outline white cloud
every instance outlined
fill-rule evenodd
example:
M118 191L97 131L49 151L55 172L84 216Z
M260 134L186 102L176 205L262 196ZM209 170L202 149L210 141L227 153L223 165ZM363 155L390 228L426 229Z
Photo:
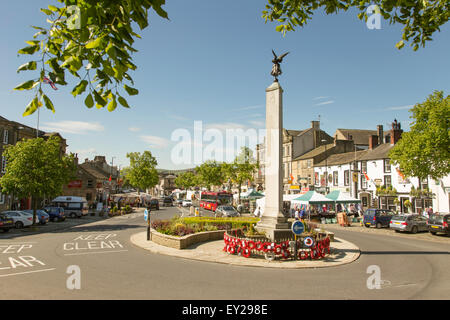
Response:
M254 106L249 106L236 109L237 110L248 110L259 109L263 107L260 105L256 105Z
M213 129L224 131L228 129L244 129L247 127L244 125L239 123L227 122L225 123L217 123L209 124L205 125L204 130Z
M318 106L325 105L334 103L334 100L330 100L328 101L322 102L315 105Z
M405 106L396 106L387 108L384 110L406 110L410 109L415 105L407 105Z
M141 128L135 127L129 127L128 130L132 132L137 132L141 130Z
M248 122L250 123L250 124L255 127L264 127L265 123L263 120L252 120Z
M63 133L76 134L85 134L91 132L100 132L106 130L100 123L96 122L69 121L60 121L58 122L49 122L43 123L42 130L47 131L51 131Z
M170 142L166 139L161 137L147 135L143 135L139 138L143 141L147 143L151 146L156 148L160 148L167 147Z
M325 99L329 97L326 96L321 96L313 98L313 100Z

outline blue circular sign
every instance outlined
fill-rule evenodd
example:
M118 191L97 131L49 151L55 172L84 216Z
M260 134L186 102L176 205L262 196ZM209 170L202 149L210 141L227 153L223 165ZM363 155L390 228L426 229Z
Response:
M297 220L298 221L293 222L292 227L292 232L296 235L300 235L304 232L305 228L303 223L301 221Z
M313 238L309 237L306 237L304 240L304 242L305 246L310 247L312 247L314 245L314 241Z

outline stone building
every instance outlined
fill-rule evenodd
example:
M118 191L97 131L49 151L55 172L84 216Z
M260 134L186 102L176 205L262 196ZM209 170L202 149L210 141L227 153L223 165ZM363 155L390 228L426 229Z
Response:
M293 173L293 159L297 158L306 153L322 145L326 144L333 143L333 138L324 131L320 129L320 121L311 121L311 127L304 130L289 130L283 129L283 148L282 152L283 168L283 175L284 193L293 193L291 186L294 181L292 181ZM255 183L258 190L265 190L264 180L265 142L257 145L256 149L257 160L261 166L255 176Z

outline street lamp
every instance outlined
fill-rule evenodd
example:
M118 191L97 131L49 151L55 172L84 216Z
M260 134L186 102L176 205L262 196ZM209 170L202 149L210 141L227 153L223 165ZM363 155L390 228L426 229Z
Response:
M327 195L328 193L328 173L327 169L328 171L327 160L328 156L327 155L327 140L323 139L320 141L323 142L325 146L325 158L326 156L325 161L326 165L325 172L326 185L325 189Z

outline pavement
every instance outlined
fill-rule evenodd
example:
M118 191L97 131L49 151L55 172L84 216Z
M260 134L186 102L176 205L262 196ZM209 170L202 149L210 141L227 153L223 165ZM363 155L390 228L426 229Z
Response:
M156 254L172 256L180 258L233 265L240 266L274 268L290 269L317 268L333 267L348 264L358 259L360 255L360 251L358 247L351 242L335 237L335 241L330 243L331 249L331 254L324 258L319 260L289 261L278 260L268 261L261 257L249 258L245 258L241 256L228 254L223 251L224 244L224 240L213 241L197 244L185 249L181 250L164 246L147 240L147 232L142 232L131 235L130 239L131 243L136 246Z
M368 227L362 226L358 223L351 223L351 226L347 227L340 226L339 224L317 224L318 228L327 229L333 231L340 230L344 230L354 232L358 232L371 234L383 236L393 236L408 239L413 239L445 243L450 245L450 236L441 233L434 235L428 232L419 232L415 234L410 233L406 232L396 232L392 229L388 228L384 228L378 229L374 227L366 228Z

